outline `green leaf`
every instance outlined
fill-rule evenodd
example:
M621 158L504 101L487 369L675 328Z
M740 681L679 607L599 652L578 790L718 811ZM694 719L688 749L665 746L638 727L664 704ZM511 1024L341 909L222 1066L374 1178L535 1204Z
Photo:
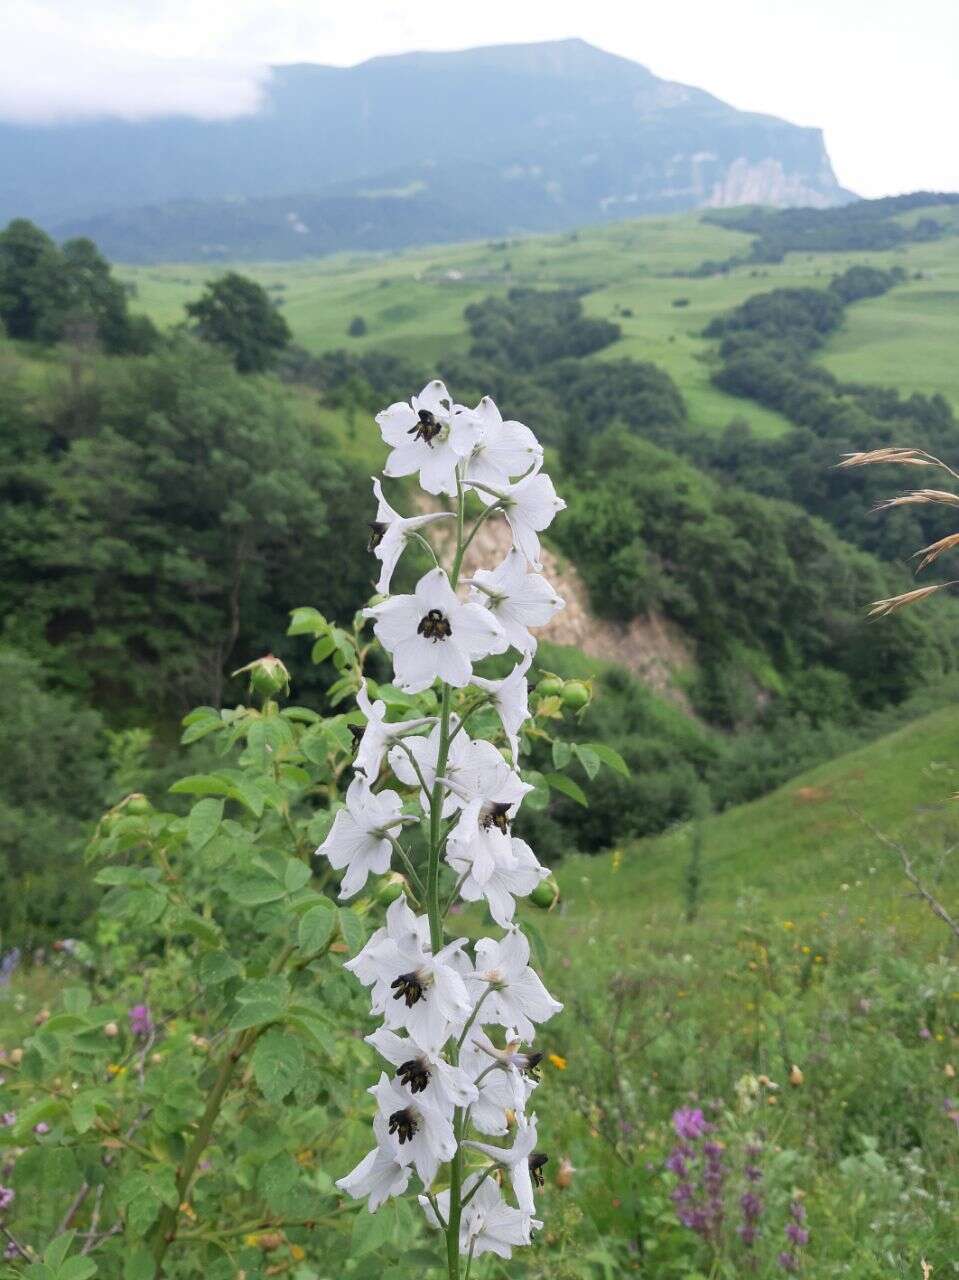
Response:
M88 989L81 987L71 987L65 989L62 996L64 1008L68 1013L83 1014L91 1005L91 994Z
M574 744L573 751L591 782L600 771L601 764L599 756L590 746L581 744Z
M631 770L621 755L611 747L600 743L590 743L589 747L601 761L616 772L627 778L631 777Z
M286 896L286 888L267 872L231 872L221 877L219 887L234 901L243 906L257 906L276 901Z
M56 1271L60 1268L68 1253L76 1233L75 1231L68 1231L51 1242L44 1251L43 1260Z
M91 1257L76 1256L66 1260L59 1270L58 1280L87 1280L97 1272L97 1264Z
M526 795L523 801L524 809L535 811L544 811L549 805L549 787L541 773L534 770L522 771L523 780L532 786L534 790Z
M52 1016L44 1025L44 1030L49 1033L68 1033L86 1028L89 1024L88 1019L76 1014L64 1012Z
M300 607L291 611L291 619L286 635L293 636L306 634L319 635L328 630L329 624L323 615L313 607Z
M268 1031L260 1038L252 1055L252 1068L258 1086L268 1102L279 1103L296 1086L306 1069L306 1056L303 1045L299 1038L275 1027Z
M351 954L355 956L362 948L366 941L367 931L364 921L350 907L340 907L338 912L341 934Z
M216 834L223 816L224 803L222 799L207 798L199 801L191 810L187 819L187 840L196 851L202 849Z
M242 1003L231 1019L229 1029L233 1031L239 1031L282 1020L284 1016L285 1010L284 1005L272 1000L258 1000Z
M585 793L579 785L564 775L556 773L545 774L545 779L551 788L560 792L584 807L588 807L588 800Z
M140 1245L127 1255L124 1262L124 1280L154 1280L156 1268L155 1261L150 1251L144 1245Z
M180 779L173 783L169 789L171 794L187 794L203 796L231 796L233 792L233 785L230 780L222 776L214 774L192 775Z
M329 658L336 648L336 644L332 636L328 634L319 638L314 645L311 652L311 659L314 664L319 664Z
M545 941L539 930L525 918L522 927L529 939L535 963L541 969L547 967L548 957L548 952Z
M200 982L205 986L211 986L221 984L243 973L242 967L234 958L224 951L217 951L205 954L200 961L199 970Z
M299 921L298 942L300 949L309 955L324 948L331 939L335 931L337 923L337 909L328 901L322 901L311 907Z
M572 757L572 748L570 744L557 738L552 745L552 761L555 769L560 770L564 769L569 763Z
M310 866L299 859L291 858L287 864L284 875L284 885L288 892L293 893L304 887L310 881L312 874Z
M384 1205L378 1213L372 1214L361 1212L355 1215L349 1256L354 1259L382 1249L391 1241L396 1225L395 1213L389 1205Z

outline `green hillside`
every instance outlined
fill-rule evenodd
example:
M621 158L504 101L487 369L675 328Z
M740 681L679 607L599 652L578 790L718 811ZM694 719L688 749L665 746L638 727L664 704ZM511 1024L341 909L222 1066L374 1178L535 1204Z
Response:
M383 349L421 360L435 360L437 351L464 351L469 343L463 310L470 303L516 286L588 288L585 304L588 315L616 319L623 336L595 359L630 357L659 363L681 387L695 425L719 432L734 417L748 421L758 435L774 436L787 429L778 413L736 399L711 386L707 344L700 334L710 319L763 289L825 285L831 276L857 264L903 267L913 279L892 294L862 304L822 359L841 378L875 380L929 393L938 391L959 405L959 368L952 356L959 341L959 238L908 244L892 250L788 255L783 263L736 267L727 273L697 278L677 278L672 273L691 271L706 259L723 259L746 251L748 235L705 223L695 214L634 220L611 227L492 243L436 247L393 255L349 255L292 263L243 264L242 270L269 289L293 329L296 340L311 351ZM204 283L228 268L190 265L120 267L117 274L136 289L136 305L163 326L183 319L183 305L199 293ZM359 314L368 325L365 337L348 337L349 322Z

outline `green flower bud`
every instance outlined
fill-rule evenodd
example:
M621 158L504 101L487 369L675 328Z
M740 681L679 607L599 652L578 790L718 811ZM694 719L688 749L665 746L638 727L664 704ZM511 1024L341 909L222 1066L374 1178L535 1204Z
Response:
M249 689L265 698L273 697L281 693L288 694L290 686L290 675L282 661L271 654L252 662L232 673L234 677L244 673L249 673Z
M551 875L546 879L540 882L533 890L529 896L529 901L539 908L546 910L552 910L560 900L560 890L554 877Z
M566 681L562 689L561 698L564 705L572 710L577 711L586 707L591 700L592 695L590 686L585 682L578 680Z

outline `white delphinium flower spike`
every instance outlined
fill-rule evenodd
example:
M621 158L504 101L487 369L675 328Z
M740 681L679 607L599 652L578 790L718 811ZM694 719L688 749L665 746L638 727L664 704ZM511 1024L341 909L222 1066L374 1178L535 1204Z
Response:
M415 817L401 813L403 801L395 791L389 790L373 793L365 776L356 775L350 784L345 797L345 807L337 813L329 833L315 853L326 857L336 870L347 869L338 895L342 898L351 897L361 890L370 874L382 874L389 870L392 852L391 835L405 824L418 822Z
M388 1198L403 1194L408 1187L410 1175L409 1167L402 1164L395 1157L392 1145L378 1145L349 1173L334 1183L354 1199L368 1198L368 1211L374 1213Z
M442 1044L449 1038L451 1026L461 1025L472 1011L472 1004L462 976L455 966L464 967L465 959L461 954L465 939L461 938L449 943L434 956L429 947L429 923L426 916L416 917L402 895L387 910L386 925L375 932L358 955L344 965L363 985L371 987L371 1013L383 1016L387 1026L393 1028L405 1027L421 1044Z
M379 1081L368 1090L376 1099L380 1112L373 1126L379 1141L387 1143L392 1139L394 1156L399 1163L413 1164L423 1184L429 1187L435 1178L440 1165L453 1158L457 1145L452 1123L452 1112L447 1113L424 1095L415 1095L382 1073Z
M538 470L507 486L474 486L487 506L498 503L503 510L511 530L514 545L524 556L534 570L541 571L539 533L548 528L556 514L567 507L565 501L557 496L551 478L545 473Z
M520 476L542 461L543 449L530 429L517 421L504 421L494 401L488 395L470 412L474 423L479 429L466 463L465 478L496 487L509 483L514 476Z
M507 1170L520 1209L529 1214L535 1213L533 1186L534 1179L541 1186L543 1181L542 1166L547 1162L544 1154L535 1152L537 1140L537 1126L535 1115L528 1119L518 1118L515 1138L512 1148L503 1148L490 1144L468 1140L463 1144L480 1152Z
M514 766L519 762L519 730L530 716L528 704L528 682L525 676L532 662L532 653L527 653L522 660L505 679L497 680L483 678L474 674L471 684L487 693L495 710L499 716L510 745Z
M387 477L404 477L418 472L421 487L431 494L456 493L456 470L463 457L471 451L475 440L475 432L467 430L459 444L460 452L456 451L451 435L454 408L448 390L440 380L433 380L409 403L397 402L382 411L375 417L383 439L392 448L383 471Z
M387 707L382 700L371 701L364 682L358 690L356 700L358 705L367 718L367 724L358 743L353 762L354 771L364 775L371 785L376 779L380 770L384 753L397 742L429 725L435 724L437 717L427 717L392 723L386 721Z
M434 1102L441 1110L451 1112L454 1108L468 1106L478 1097L477 1089L464 1069L449 1063L442 1057L442 1047L423 1046L412 1036L402 1037L385 1027L380 1027L365 1038L385 1059L397 1068L396 1078L415 1095L423 1094L426 1100Z
M506 1047L501 1050L496 1047L483 1029L473 1029L460 1051L459 1060L461 1066L474 1081L479 1095L468 1111L470 1124L478 1131L491 1136L502 1136L507 1134L510 1114L517 1116L524 1115L528 1100L539 1084L537 1070L544 1054L537 1052L523 1052L520 1047L521 1043L510 1028L506 1032Z
M545 1022L564 1007L549 995L539 977L529 965L529 942L519 929L512 927L500 941L482 937L475 945L475 971L467 979L477 999L487 987L489 992L482 1004L482 1022L516 1029L517 1034L524 1039L532 1039L535 1032L534 1023Z
M472 675L472 663L491 654L502 653L508 646L501 626L487 610L477 604L460 602L452 588L444 571L436 567L421 578L412 595L400 595L364 610L364 616L374 619L374 632L386 650L393 655L396 686L409 693L424 692L438 677L457 689L468 684Z
M460 878L459 894L465 901L472 902L485 899L494 920L500 927L507 929L512 925L515 912L515 898L528 896L536 886L549 876L548 869L539 864L529 845L520 839L507 837L506 849L496 849L490 857L482 862L482 879L476 870L482 860L474 853L479 848L487 851L483 841L471 846L475 857L462 856L455 847L447 853L447 861Z
M461 1255L477 1257L489 1252L505 1259L511 1259L512 1248L530 1244L532 1231L541 1229L543 1223L521 1210L507 1204L493 1179L485 1179L471 1197L462 1214L460 1228L459 1251ZM418 1198L430 1225L438 1229L449 1220L450 1191L446 1190L435 1197L443 1222L438 1218L429 1199L422 1194ZM472 1175L463 1183L463 1196L469 1195L480 1180L481 1175Z
M470 599L485 605L501 624L510 644L521 653L535 653L538 643L528 628L545 626L565 604L545 578L538 574L528 572L526 557L514 547L495 570L477 570L468 581L471 586Z
M394 570L401 555L412 535L425 526L437 521L452 517L455 513L444 511L424 514L407 518L401 517L384 498L380 479L372 477L373 488L378 504L376 518L370 525L369 549L381 562L382 567L376 587L377 594L385 594L389 592Z

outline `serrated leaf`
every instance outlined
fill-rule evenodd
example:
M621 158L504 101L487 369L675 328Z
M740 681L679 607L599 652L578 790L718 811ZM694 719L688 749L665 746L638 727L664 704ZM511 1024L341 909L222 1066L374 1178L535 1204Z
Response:
M301 889L310 881L312 873L310 866L296 858L290 858L287 863L284 873L283 881L286 889L289 893L294 893Z
M186 826L187 840L194 850L200 850L211 840L218 830L223 815L224 803L223 799L207 798L201 800L193 806L188 816Z
M396 1224L395 1214L390 1205L384 1205L377 1214L360 1213L355 1216L350 1247L350 1258L357 1258L382 1249L392 1239Z
M251 1059L254 1076L258 1086L268 1102L279 1103L296 1086L306 1069L306 1055L301 1040L288 1032L275 1028L268 1031L259 1039Z
M336 908L330 903L320 901L304 914L299 923L298 942L300 949L309 954L315 953L325 947L332 937L336 929L338 917Z
M75 1231L69 1231L59 1236L49 1243L43 1254L43 1260L55 1270L59 1269L68 1253L76 1233Z
M227 895L241 906L257 906L276 901L284 897L286 893L285 887L267 872L231 872L221 877L220 886Z
M631 776L630 768L621 755L615 750L605 744L597 743L592 743L588 746L599 758L605 764L616 772L627 778Z
M313 607L299 607L291 611L291 620L286 635L293 636L306 634L319 635L328 630L329 624L323 615Z
M582 788L571 779L562 774L554 773L545 774L545 779L551 788L560 792L584 807L588 807L588 800Z
M275 1001L269 1000L257 1000L241 1004L231 1019L229 1026L230 1030L239 1031L282 1020L285 1011L284 1006Z
M58 1273L58 1280L87 1280L97 1272L97 1264L92 1258L78 1255L67 1259L61 1267Z
M572 751L573 749L569 743L559 739L553 741L551 754L553 765L555 769L560 770L564 769L569 763L572 757Z
M312 648L311 655L311 661L315 664L322 663L332 655L336 648L335 642L332 636L328 634L320 637L316 642Z
M224 951L218 951L205 954L200 961L199 970L200 981L205 986L217 985L242 974L242 967L234 958Z

